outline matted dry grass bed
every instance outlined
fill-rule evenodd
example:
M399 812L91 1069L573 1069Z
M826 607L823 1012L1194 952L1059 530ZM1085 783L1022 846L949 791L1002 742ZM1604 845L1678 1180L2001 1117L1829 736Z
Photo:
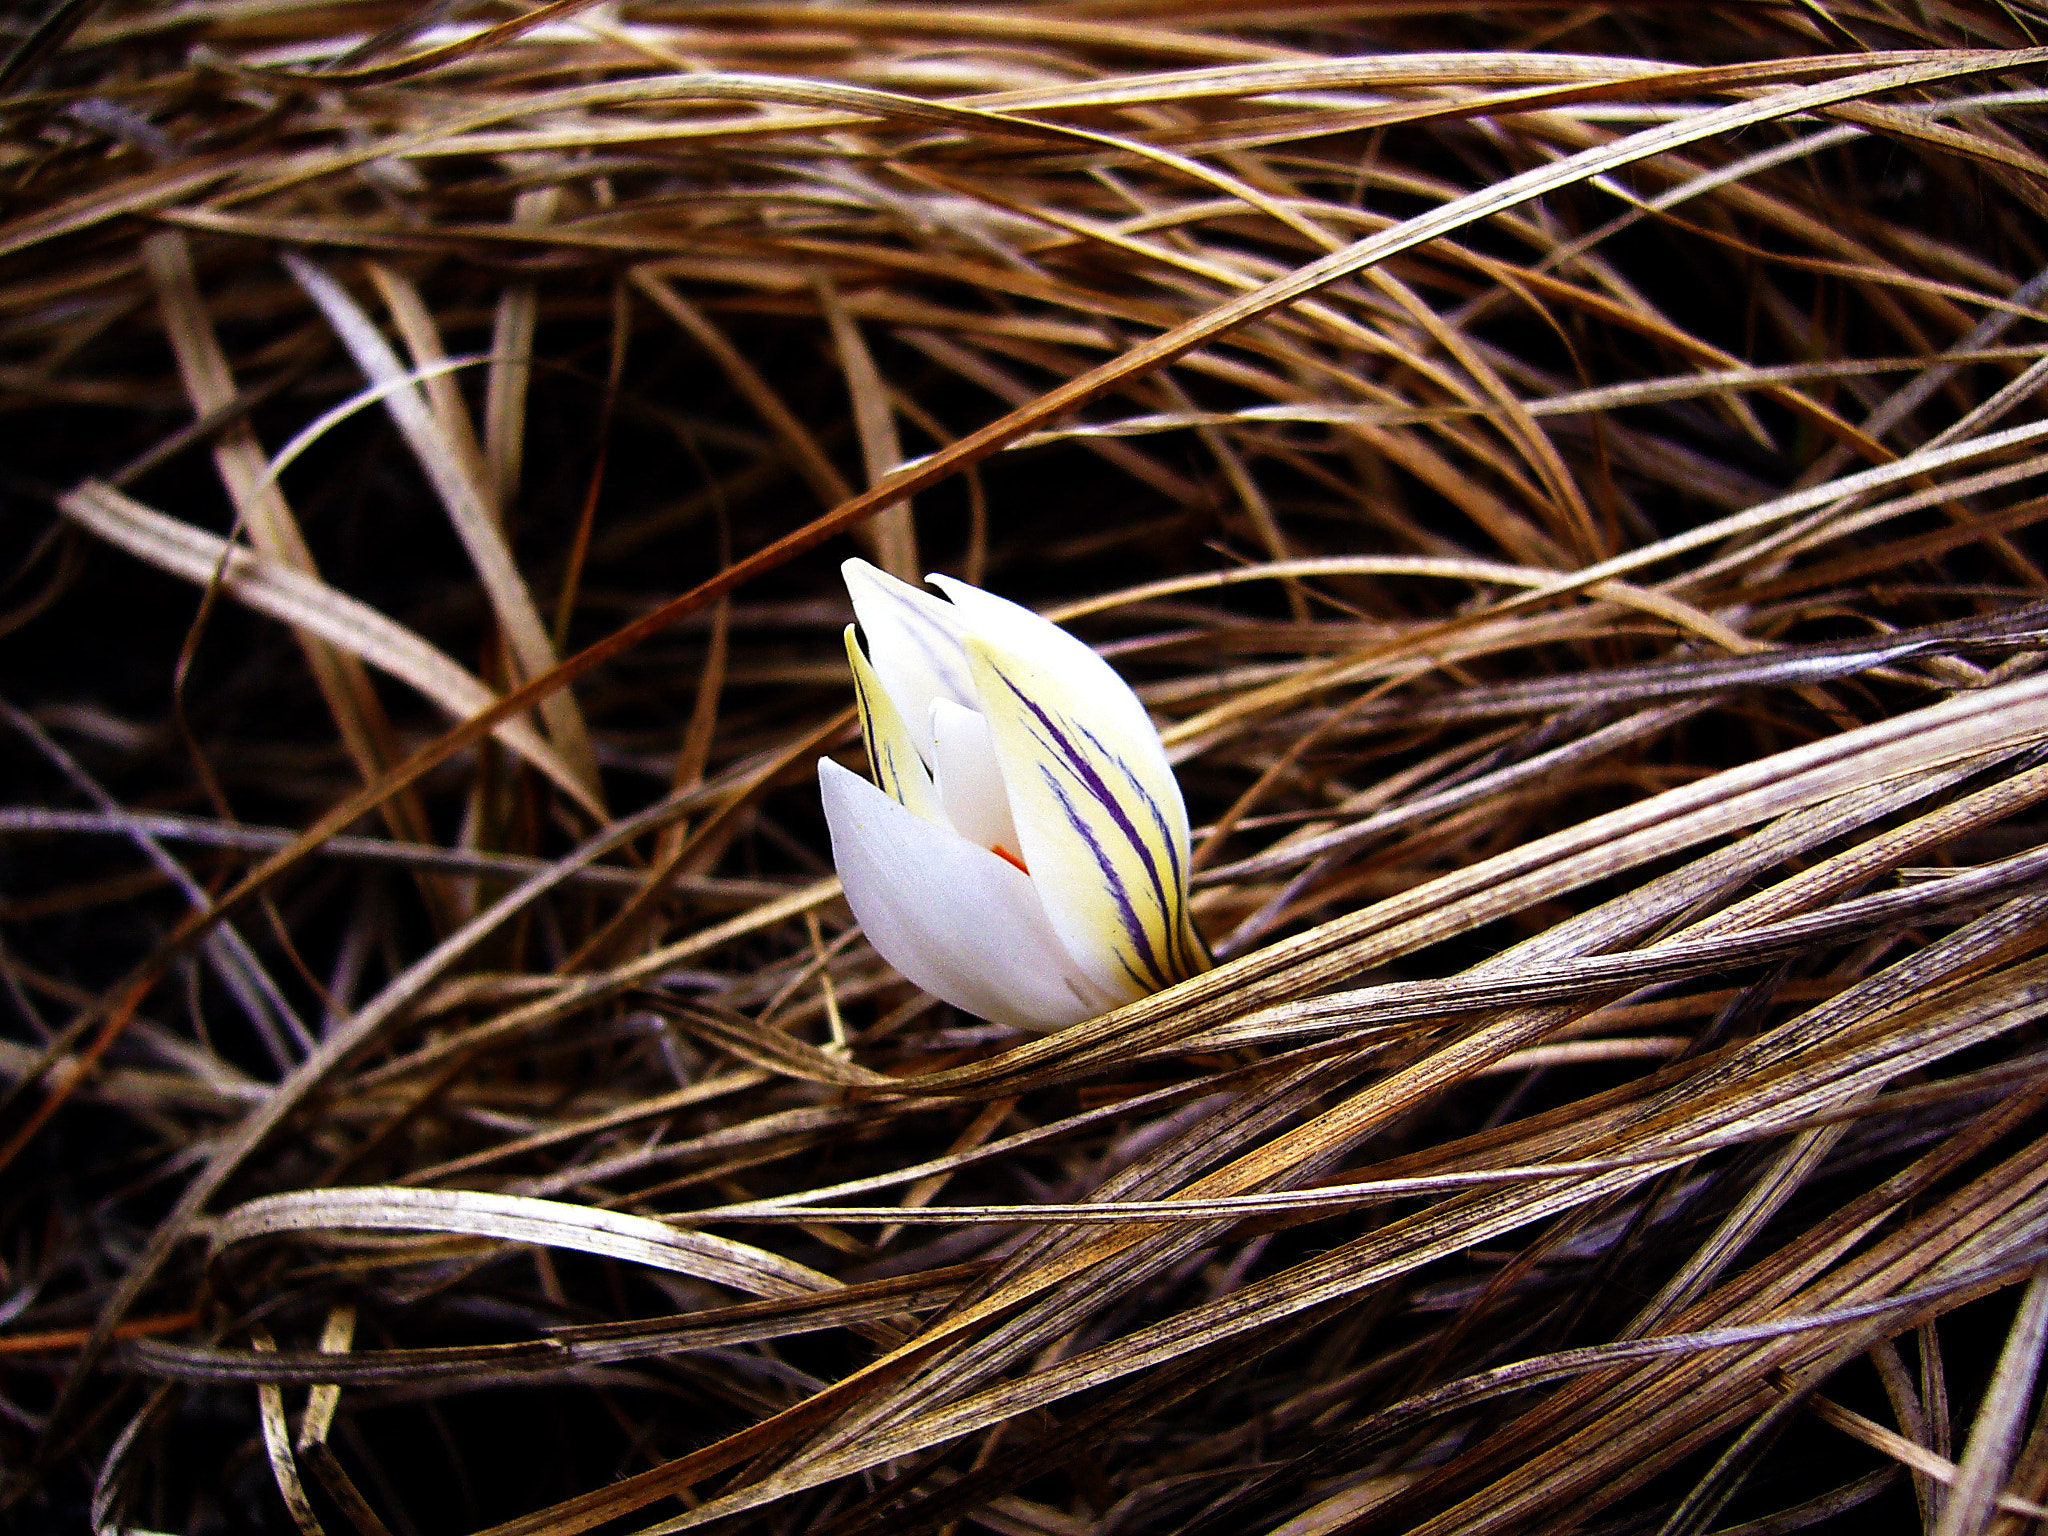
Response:
M9 22L0 145L0 420L7 530L0 924L0 1520L19 1530L442 1532L1137 1533L2027 1531L2048 1502L2048 1037L2048 593L2038 526L2048 515L2048 10L2020 1L1248 5L1229 0L920 5L83 0ZM939 568L1062 616L1136 682L1168 736L1198 828L1197 914L1220 968L1069 1032L1025 1040L924 998L866 947L831 878L813 762L856 764L837 562L855 552L907 576Z

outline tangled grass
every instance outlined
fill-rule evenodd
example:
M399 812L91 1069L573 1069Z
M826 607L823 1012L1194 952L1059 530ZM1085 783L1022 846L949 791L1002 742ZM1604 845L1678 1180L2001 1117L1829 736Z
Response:
M2048 1501L2048 1040L2048 650L2045 10L1944 0L1436 5L1040 0L1004 5L69 0L12 27L0 90L0 428L8 525L0 935L0 1500L20 1529L355 1532L1286 1533L2028 1531ZM813 761L856 761L835 563L856 551L905 576L942 568L1054 613L1116 660L1161 721L1197 819L1197 913L1219 968L1066 1033L1023 1041L918 995L866 948L830 876Z

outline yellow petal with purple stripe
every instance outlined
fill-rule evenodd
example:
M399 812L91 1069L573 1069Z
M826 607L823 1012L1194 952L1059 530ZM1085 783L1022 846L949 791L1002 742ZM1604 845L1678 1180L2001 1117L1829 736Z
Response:
M948 825L940 800L905 720L885 689L860 646L854 626L848 625L843 634L854 678L858 713L874 781L886 794L924 820L942 826Z
M1025 860L1054 930L1079 966L1104 990L1121 1000L1135 999L1206 969L1209 961L1187 911L1189 845L1183 801L1148 723L1142 736L1132 726L1133 697L1119 679L1115 696L1100 687L1070 687L1067 680L1008 646L974 635L963 642L982 712L989 724Z

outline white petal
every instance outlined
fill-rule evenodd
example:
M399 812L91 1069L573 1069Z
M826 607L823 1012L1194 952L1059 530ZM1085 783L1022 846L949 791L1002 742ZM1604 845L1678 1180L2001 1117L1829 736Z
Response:
M858 713L874 781L885 793L927 821L944 824L947 817L937 792L925 768L917 741L861 650L852 625L843 634L855 682Z
M988 724L980 714L941 698L932 704L931 721L938 795L950 824L968 840L1022 862L1021 849Z
M965 631L953 605L900 581L858 558L843 562L842 571L866 644L867 654L884 687L907 722L926 723L933 700L943 698L967 708L974 707L973 687L959 643ZM918 744L930 762L926 741Z
M1003 1024L1041 1031L1061 1028L1094 1016L1110 1005L1082 980L1049 925L1031 879L992 853L924 820L831 759L819 760L820 784L835 860L850 905L875 949L913 983L964 1010Z
M1141 737L1127 728L1127 712L1105 708L1097 691L1078 692L1037 660L976 636L965 645L1004 778L1023 853L1050 923L1071 956L1095 983L1121 1000L1141 996L1199 972L1210 963L1188 912L1189 843L1184 805L1149 724Z

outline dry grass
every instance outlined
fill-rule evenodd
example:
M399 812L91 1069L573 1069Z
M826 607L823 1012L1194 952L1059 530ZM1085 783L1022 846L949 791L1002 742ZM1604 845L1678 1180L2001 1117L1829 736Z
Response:
M84 0L12 25L0 165L0 422L8 525L0 1073L0 1517L25 1530L448 1532L1112 1533L2026 1531L2048 1501L2048 1113L2048 599L2041 566L2048 446L2048 10L1959 0L1250 6L1229 0L959 5ZM940 567L1063 615L1137 681L1168 731L1199 828L1199 914L1220 968L1071 1032L1023 1042L916 995L864 946L830 879L812 762L852 740L836 561L857 550L905 575Z

